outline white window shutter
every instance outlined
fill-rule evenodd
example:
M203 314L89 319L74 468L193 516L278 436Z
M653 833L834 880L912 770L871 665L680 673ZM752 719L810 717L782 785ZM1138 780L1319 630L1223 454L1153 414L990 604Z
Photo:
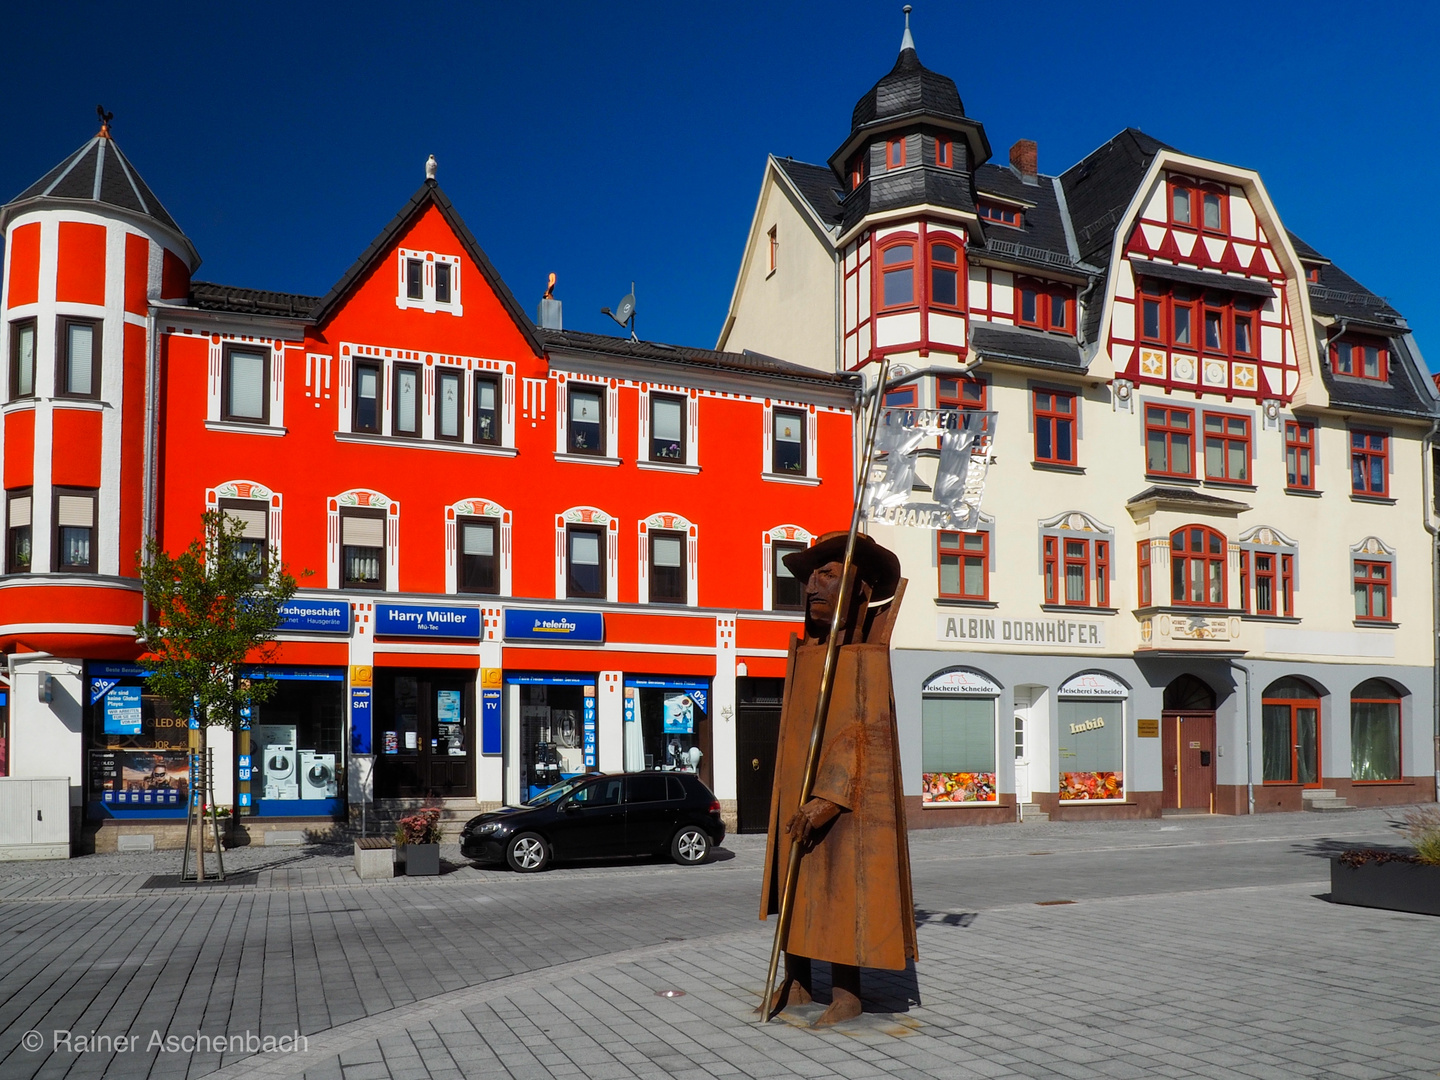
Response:
M348 517L343 518L342 542L345 546L379 548L384 547L384 530L385 523L383 519L370 517Z

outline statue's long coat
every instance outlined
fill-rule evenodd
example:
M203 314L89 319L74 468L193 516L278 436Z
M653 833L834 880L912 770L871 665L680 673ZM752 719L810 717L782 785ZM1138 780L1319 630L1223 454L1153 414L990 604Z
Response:
M842 812L819 833L814 847L802 856L787 950L799 956L864 967L899 970L917 956L913 901L888 644L861 644L841 646L813 795L841 806ZM792 638L785 686L759 918L778 913L792 842L784 827L798 807L826 650L825 645L800 645Z

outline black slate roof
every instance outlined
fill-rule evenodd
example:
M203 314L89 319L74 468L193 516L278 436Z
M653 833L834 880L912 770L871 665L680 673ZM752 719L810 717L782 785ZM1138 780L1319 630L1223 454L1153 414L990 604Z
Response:
M761 375L847 388L858 384L856 376L824 372L751 351L738 353L688 347L578 331L540 329L536 332L547 350L589 354L604 357L653 361L680 366L688 366Z
M974 213L975 207L968 178L962 173L926 165L873 175L847 196L841 228L842 234L850 230L869 214L926 203Z
M794 185L822 222L831 226L839 225L843 217L842 203L844 194L833 172L829 167L797 161L792 158L775 158L775 163Z
M1130 261L1134 273L1141 276L1159 278L1169 281L1193 285L1203 289L1216 289L1264 298L1272 298L1276 295L1273 287L1263 279L1242 277L1233 274L1200 269L1131 256Z
M974 321L971 330L971 349L986 358L1055 370L1083 373L1086 369L1078 344L1073 337L982 321Z
M924 67L913 47L901 49L894 67L858 100L852 112L852 133L871 123L919 113L955 119L965 119L964 108L954 80Z
M1127 128L1066 171L1061 176L1081 258L1094 265L1105 266L1109 263L1111 243L1120 218L1154 157L1159 151L1172 148L1135 128Z
M250 315L263 315L304 320L308 320L319 304L321 297L222 285L210 282L192 281L189 303L200 310Z
M1396 414L1430 418L1438 411L1435 399L1425 384L1426 373L1422 373L1405 337L1397 336L1388 340L1390 353L1387 382L1336 374L1331 369L1327 348L1320 369L1323 382L1329 394L1331 407L1380 414Z
M982 250L1004 258L1046 267L1076 270L1065 234L1064 225L1052 178L1041 175L1036 184L1027 184L1008 166L985 164L976 169L974 183L977 201L988 194L1033 205L1023 211L1021 229L984 220L985 243Z
M1400 314L1385 299L1373 293L1332 263L1326 263L1319 267L1319 282L1309 284L1312 311L1341 318L1363 321L1382 326L1392 326L1401 319Z
M51 199L101 203L154 219L170 230L183 236L183 232L109 135L97 135L57 165L43 177L12 200L12 204L38 199Z

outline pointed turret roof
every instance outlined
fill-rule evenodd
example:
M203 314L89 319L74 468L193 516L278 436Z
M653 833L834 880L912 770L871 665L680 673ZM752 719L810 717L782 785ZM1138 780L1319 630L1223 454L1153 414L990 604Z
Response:
M131 216L149 219L182 240L193 269L201 262L188 238L110 135L107 124L101 131L4 206L0 221L33 204L53 202L72 206L88 204L121 210Z

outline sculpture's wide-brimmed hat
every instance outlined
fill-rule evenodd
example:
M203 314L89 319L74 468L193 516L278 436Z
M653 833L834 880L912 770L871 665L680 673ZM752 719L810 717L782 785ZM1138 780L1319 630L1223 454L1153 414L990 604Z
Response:
M898 556L863 534L856 536L854 560L860 578L871 586L871 603L882 601L892 597L901 577L901 568ZM824 534L812 547L785 555L782 562L800 582L806 582L814 570L828 563L843 561L848 535L848 531L834 531Z

